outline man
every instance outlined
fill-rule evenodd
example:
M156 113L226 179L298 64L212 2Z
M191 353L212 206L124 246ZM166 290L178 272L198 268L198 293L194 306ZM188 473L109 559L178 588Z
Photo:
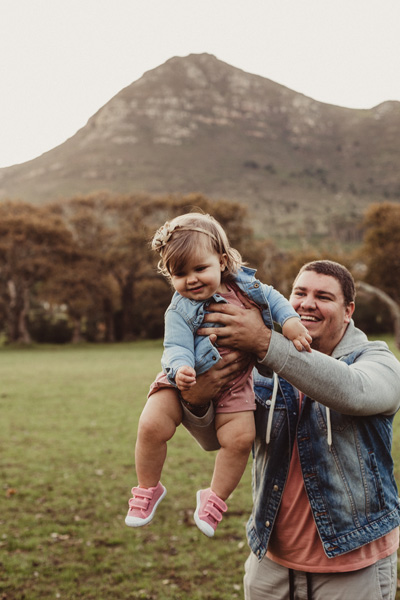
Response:
M253 493L254 507L246 529L251 552L246 564L244 583L246 600L278 600L310 598L317 600L352 600L359 598L395 600L397 553L399 542L400 506L393 472L391 449L393 417L400 405L400 364L383 342L370 342L352 321L354 306L354 282L349 272L340 264L329 261L317 261L304 266L295 280L290 300L313 338L311 353L297 352L284 336L266 329L257 311L249 306L247 310L230 305L212 306L206 320L221 323L222 327L212 328L220 344L257 354L260 368L271 372L255 376L255 388L258 404L256 415L257 436L254 445ZM229 363L212 372L186 400L198 404L207 397L212 386L225 385L235 364ZM198 333L208 334L206 327ZM280 376L272 378L271 370Z

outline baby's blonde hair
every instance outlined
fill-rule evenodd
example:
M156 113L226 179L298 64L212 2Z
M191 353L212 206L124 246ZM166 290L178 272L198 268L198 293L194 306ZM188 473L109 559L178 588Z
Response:
M240 254L235 248L231 247L226 233L218 221L208 214L194 212L178 216L158 229L152 240L152 249L158 251L161 257L158 266L159 271L170 280L172 274L181 271L188 259L193 256L201 249L209 250L219 255L226 255L226 268L222 275L223 281L233 276L244 263Z

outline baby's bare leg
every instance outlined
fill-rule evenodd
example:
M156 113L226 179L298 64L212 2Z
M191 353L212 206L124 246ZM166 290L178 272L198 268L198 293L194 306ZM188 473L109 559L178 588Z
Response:
M149 397L140 417L135 452L136 471L139 486L148 488L156 486L160 479L167 452L167 442L174 435L176 428L182 421L182 410L175 389L163 388Z
M221 448L217 454L211 486L212 491L220 498L225 501L237 486L241 478L246 467L249 455L255 435L254 411L246 411L238 413L220 413L216 415L216 423L217 435Z

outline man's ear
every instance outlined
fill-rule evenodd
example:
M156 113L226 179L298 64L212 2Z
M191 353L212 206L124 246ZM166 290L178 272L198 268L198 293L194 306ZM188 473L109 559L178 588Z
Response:
M349 323L351 319L355 309L355 303L353 302L351 302L346 306L345 311L345 322L348 323Z

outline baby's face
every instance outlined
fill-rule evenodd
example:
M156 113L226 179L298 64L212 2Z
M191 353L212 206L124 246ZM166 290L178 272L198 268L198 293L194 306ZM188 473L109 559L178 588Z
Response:
M225 260L224 256L210 251L210 250L199 250L185 265L180 272L171 273L171 277L172 283L176 291L184 297L198 301L204 301L208 299L215 293L220 293L225 291L225 287L221 282L221 275L225 268Z

